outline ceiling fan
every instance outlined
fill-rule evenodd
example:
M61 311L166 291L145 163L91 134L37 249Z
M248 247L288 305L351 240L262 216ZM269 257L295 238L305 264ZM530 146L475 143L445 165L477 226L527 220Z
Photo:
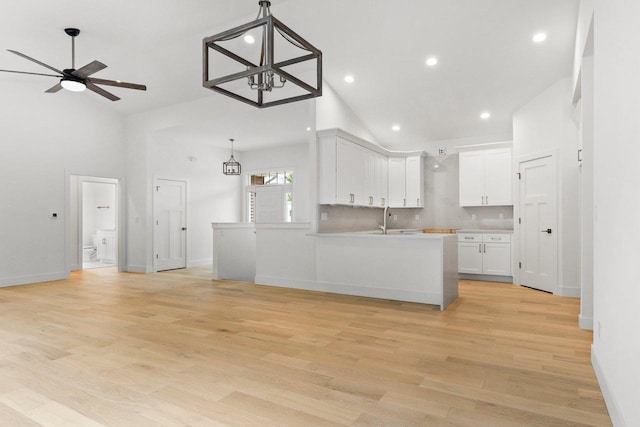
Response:
M44 76L60 78L60 82L44 92L49 93L53 93L57 92L63 88L71 91L78 92L88 89L113 101L121 99L113 94L97 86L98 85L103 85L147 91L145 85L129 83L118 81L88 77L108 66L98 61L94 61L76 70L75 67L75 39L79 34L81 30L74 28L67 28L63 31L72 38L72 64L71 68L62 70L62 71L28 56L20 52L14 50L8 49L8 51L58 73L58 75L37 73L0 69L0 72L4 72Z

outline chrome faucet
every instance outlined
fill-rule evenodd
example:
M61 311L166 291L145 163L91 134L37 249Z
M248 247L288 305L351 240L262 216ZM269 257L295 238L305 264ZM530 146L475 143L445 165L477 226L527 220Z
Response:
M382 234L387 234L387 215L389 207L388 205L385 205L383 212L383 225L381 225L378 227L382 230Z

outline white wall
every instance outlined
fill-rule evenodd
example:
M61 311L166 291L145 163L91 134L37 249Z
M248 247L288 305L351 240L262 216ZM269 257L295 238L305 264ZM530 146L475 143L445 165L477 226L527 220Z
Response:
M594 59L592 55L583 59L581 63L580 138L580 145L582 152L582 162L580 171L581 228L581 301L580 326L585 329L593 330L593 259L594 253L593 242L594 212L593 208L594 174L593 113L594 109L593 86L593 79Z
M293 222L308 222L310 219L310 211L311 207L310 192L309 146L306 140L301 142L303 143L259 150L247 151L242 153L242 161L243 175L253 172L293 170L294 174L293 191Z
M154 176L165 171L161 164L157 169L152 162L157 143L165 138L163 130L189 123L209 120L213 117L224 117L232 112L248 108L239 102L219 103L213 102L211 96L199 100L160 108L142 113L126 116L126 166L128 183L127 190L127 271L146 273L153 271L152 185ZM239 221L239 204L232 202L231 211L235 221ZM208 227L217 218L209 218L206 223ZM176 141L178 146L186 141ZM224 202L219 208L225 209ZM207 236L212 232L208 229ZM205 158L201 156L203 163Z
M582 59L585 54L585 50L590 50L593 39L593 15L594 11L593 6L594 0L580 0L576 33L576 39L574 57L573 76L572 80L574 91L574 101L577 101L581 88L580 82Z
M579 218L577 144L577 126L573 120L572 91L571 78L566 78L556 83L514 113L513 124L513 142L514 170L518 169L519 158L553 149L557 155L559 193L558 194L558 246L559 262L558 266L559 294L567 296L580 296L580 271ZM517 201L514 201L514 219L518 216ZM515 241L516 254L518 254L519 238Z
M230 150L211 147L205 144L187 143L154 134L152 143L149 148L149 166L155 178L187 179L187 266L205 265L212 263L211 222L236 222L240 220L241 210L241 196L242 180L240 176L227 176L222 173L222 163L229 158ZM236 159L243 163L241 152L235 154Z
M378 143L373 136L361 120L353 111L335 92L325 81L323 84L323 93L322 97L316 99L316 131L337 128L373 143Z
M65 224L68 220L68 204L69 174L124 177L123 135L123 118L109 108L109 101L91 92L73 93L62 91L55 94L45 94L44 90L51 86L49 79L32 76L3 77L0 83L2 98L0 104L0 133L2 140L0 147L0 198L2 202L0 221L6 226L0 227L0 286L45 281L68 277L65 242ZM51 219L51 212L58 213L58 219Z
M640 248L636 241L640 233L640 170L638 166L640 155L640 74L640 24L640 3L636 0L595 0L594 79L594 327L593 362L614 426L640 426L640 337L640 291L638 267Z

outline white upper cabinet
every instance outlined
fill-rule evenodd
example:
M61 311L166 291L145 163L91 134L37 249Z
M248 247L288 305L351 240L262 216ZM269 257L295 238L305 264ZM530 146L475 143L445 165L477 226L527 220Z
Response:
M388 203L388 157L379 153L375 153L375 180L374 201L373 206L385 207Z
M423 205L423 158L420 152L402 153L395 152L393 157L387 157L385 149L357 138L338 130L318 132L318 152L319 204L331 204L374 207L418 207Z
M424 207L424 201L423 168L424 164L422 155L414 155L406 157L389 157L389 207Z
M363 148L339 137L336 144L337 157L336 178L336 203L341 204L345 204L364 205L368 203L365 193L367 158L367 154Z
M512 156L510 147L477 151L460 152L459 160L459 206L503 206L512 205Z
M406 161L404 157L390 157L388 161L388 178L389 200L389 207L404 207L406 204Z
M424 165L423 158L420 154L413 156L408 156L406 160L406 205L409 207L424 207Z

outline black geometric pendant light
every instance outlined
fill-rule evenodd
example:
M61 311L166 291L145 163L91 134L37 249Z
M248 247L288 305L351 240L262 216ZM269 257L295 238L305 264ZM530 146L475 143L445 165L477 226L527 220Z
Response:
M322 96L322 52L271 15L269 1L259 1L260 10L256 20L203 39L203 83L204 87L257 107L262 108Z

